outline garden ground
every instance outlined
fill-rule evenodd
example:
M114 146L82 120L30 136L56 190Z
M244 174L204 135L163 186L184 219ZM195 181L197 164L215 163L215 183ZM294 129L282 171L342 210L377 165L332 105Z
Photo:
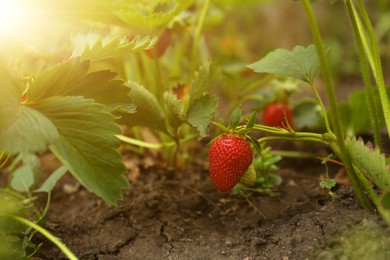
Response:
M47 217L47 228L58 237L81 259L97 259L101 260L118 259L248 259L339 259L346 255L350 259L390 259L390 239L384 228L384 224L376 214L365 211L358 204L351 187L347 184L338 185L335 191L339 199L331 200L319 186L319 180L325 169L318 160L298 159L283 159L277 174L283 178L283 183L275 191L273 196L263 195L246 198L216 191L212 185L208 175L207 164L202 161L196 162L184 170L175 170L159 166L152 155L141 158L133 156L125 159L129 169L129 178L132 182L132 188L124 192L124 199L120 202L118 207L108 206L78 185L72 177L66 175L57 186ZM38 256L43 259L65 259L64 255L50 242L46 241ZM49 154L41 158L49 171L56 167L55 159ZM340 182L347 182L342 170L332 166L330 171L339 173L337 177Z

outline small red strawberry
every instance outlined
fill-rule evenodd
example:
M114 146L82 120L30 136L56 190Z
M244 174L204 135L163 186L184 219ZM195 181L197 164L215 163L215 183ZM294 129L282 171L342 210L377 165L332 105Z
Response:
M271 126L275 127L288 128L288 124L293 130L294 128L294 124L292 112L288 105L284 103L270 103L265 109L263 113L262 120L264 125Z
M227 134L219 137L214 140L210 147L209 154L209 170L211 179L215 187L218 191L225 192L229 191L236 185L252 163L253 157L252 150L248 142L243 138L233 134Z

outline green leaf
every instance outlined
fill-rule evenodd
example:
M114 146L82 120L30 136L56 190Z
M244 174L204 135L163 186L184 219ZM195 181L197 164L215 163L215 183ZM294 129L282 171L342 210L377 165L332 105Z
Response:
M231 130L235 130L237 127L241 119L242 114L242 110L241 107L236 107L238 108L234 109L232 113L230 118L229 129Z
M193 81L189 96L190 96L190 100L189 104L190 106L199 98L205 93L208 92L211 87L216 83L219 73L216 67L211 65L210 63L206 63L202 65L196 73L194 81Z
M165 113L168 124L174 129L177 129L186 119L186 115L184 111L184 105L182 101L177 99L176 95L170 91L166 91L163 96L164 100Z
M17 214L21 211L23 210L24 206L22 202L24 198L19 194L10 190L11 189L6 189L0 188L0 206L1 204L0 211L0 215L12 215Z
M33 184L34 184L34 174L30 166L31 165L23 165L15 170L13 173L12 178L10 185L14 190L21 192L28 192Z
M22 106L19 113L12 124L0 135L0 151L5 151L10 154L41 152L48 148L46 147L59 137L58 131L51 121L37 110L29 107Z
M75 85L80 84L81 79L87 74L90 66L90 61L82 61L79 59L72 59L62 63L58 64L37 75L35 80L31 84L28 90L28 97L30 102L36 102L46 98L54 97L55 96L68 95L68 93L72 91Z
M351 133L361 133L366 130L370 129L370 125L369 114L367 106L366 97L365 93L362 91L358 91L360 92L353 92L349 95L348 100L348 105L350 109L351 113L349 114L350 118L350 126L353 132ZM380 113L381 117L377 119L383 122L383 115L384 114Z
M13 83L13 81L10 76L8 71L4 68L0 62L0 95L1 99L0 106L0 134L11 126L15 120L15 119L20 111L21 92Z
M121 123L126 124L130 126L144 126L152 128L163 132L167 132L164 118L163 109L158 102L155 96L144 87L134 82L129 82L130 91L129 96L130 96L130 100L136 107L136 112L133 114L128 114L124 115L120 121Z
M131 28L137 30L137 31L146 33L164 28L180 13L188 7L195 1L191 0L164 0L142 1L131 1L122 0L118 1L112 1L111 10L110 10L119 20L121 26Z
M258 139L255 138L251 136L247 136L250 142L253 146L257 153L261 155L262 153L262 149L261 145L258 140Z
M193 102L193 103L190 107L187 113L188 123L196 129L199 133L202 138L208 134L208 126L218 106L218 101L216 97L209 94L205 94Z
M74 48L73 57L79 57L83 60L87 60L96 61L103 60L111 58L120 57L131 54L136 52L141 51L152 48L158 38L152 38L148 36L141 38L139 35L130 41L126 38L112 37L105 36L104 38L96 33L90 33L86 35L78 35L73 41L75 46Z
M39 158L33 154L27 154L23 156L23 165L18 168L12 173L12 177L10 185L14 190L21 192L29 192L31 188L36 182L40 178L41 172L41 166Z
M315 99L303 99L296 103L293 108L293 112L294 124L296 129L302 129L306 128L309 129L313 129L319 126L319 124L322 118L321 111L320 107Z
M339 103L338 108L340 111L341 121L343 122L343 126L348 134L353 135L360 134L366 132L372 128L370 123L369 112L367 106L365 90L355 90L349 94L347 102ZM379 117L375 118L378 122L379 126L384 126L385 124L381 106L377 106ZM379 94L377 89L374 89L373 94L374 103L379 105L380 99ZM386 88L387 92L390 93L390 88Z
M253 112L250 117L246 126L247 131L248 130L252 130L256 122L257 114L256 112Z
M82 96L86 98L92 98L98 103L104 104L109 111L113 111L120 108L130 113L134 112L134 107L129 102L128 94L129 89L122 80L116 79L117 73L106 70L95 71L89 72L90 68L90 62L75 58L50 68L38 76L32 83L29 88L28 95L30 102L37 102L43 99L58 96Z
M326 180L320 182L320 187L326 189L330 190L334 187L336 186L336 180L334 179L330 179Z
M37 109L47 116L57 128L60 136L50 147L52 151L72 174L84 186L90 191L101 197L105 201L110 204L116 204L118 200L122 198L121 189L128 188L128 183L126 179L123 175L126 171L121 156L117 150L119 144L119 140L115 135L120 134L120 128L114 121L114 117L104 109L104 106L93 102L93 100L87 99L80 97L67 97L57 97L46 100L37 106Z
M359 141L354 138L346 143L348 151L352 159L352 163L360 169L370 179L382 190L389 189L390 187L390 175L387 168L386 164L386 160L383 154L382 155L378 149L371 149L364 145L363 141Z
M278 49L268 54L262 59L252 64L247 66L256 72L261 73L269 73L296 78L311 83L313 82L320 65L316 49L314 45L310 45L310 46L306 48L302 46L297 46L291 51L283 49Z
M61 166L55 170L45 181L41 186L41 187L35 190L35 192L45 192L50 193L60 178L68 171L66 167L65 166Z

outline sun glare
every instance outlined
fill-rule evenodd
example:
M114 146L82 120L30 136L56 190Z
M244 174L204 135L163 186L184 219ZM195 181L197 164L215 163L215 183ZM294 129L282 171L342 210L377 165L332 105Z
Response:
M0 0L0 37L3 39L12 39L17 38L28 30L33 26L34 22L38 15L31 4L28 3L28 1L18 0Z
M69 26L69 21L63 19L62 15L61 3L65 3L68 1L40 0L0 0L0 47L11 47L20 46L36 48L43 48L55 39L60 37L65 33L65 29Z

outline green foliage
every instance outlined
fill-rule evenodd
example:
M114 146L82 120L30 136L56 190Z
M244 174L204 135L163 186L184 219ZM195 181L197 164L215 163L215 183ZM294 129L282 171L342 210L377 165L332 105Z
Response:
M187 112L188 121L190 125L194 127L199 133L201 137L207 136L208 132L208 126L211 119L215 111L218 106L218 101L216 97L209 94L204 94L195 100L190 107Z
M107 70L90 71L90 61L74 58L50 68L38 75L30 84L27 90L27 100L21 104L21 88L15 85L16 80L8 80L1 90L3 97L8 98L8 105L5 109L8 113L4 113L0 119L0 149L10 154L24 154L44 151L49 146L61 161L80 182L88 189L104 199L107 203L116 204L117 200L121 198L121 189L128 187L128 184L124 177L125 169L120 155L116 150L119 145L119 140L114 136L120 133L120 128L115 122L115 117L109 112L126 113L134 112L134 107L129 103L128 94L129 88L125 86L123 81L116 79L116 74ZM27 191L34 182L32 175L32 170L28 165L24 165L14 173L14 178L12 184L17 190Z
M32 186L38 181L41 174L40 162L37 156L33 154L28 154L24 156L22 166L18 167L13 173L10 185L14 190L21 192L29 193Z
M196 73L190 90L189 97L190 98L189 105L190 106L199 98L213 86L214 86L217 81L220 74L220 71L216 68L218 67L214 66L210 63L206 63L202 65L201 65Z
M58 130L60 137L51 144L50 148L53 152L75 177L88 189L104 199L107 203L116 204L117 200L121 199L121 189L128 187L128 183L123 175L126 170L124 166L120 154L115 150L119 145L119 140L114 136L120 133L120 127L114 122L115 118L105 110L103 105L93 102L93 100L80 97L63 96L47 99L36 107L55 125Z
M152 48L158 38L152 38L148 36L142 38L138 36L131 40L131 41L125 38L121 38L117 36L113 37L106 36L103 38L97 33L90 33L85 35L81 34L73 40L75 47L72 56L75 57L79 57L83 60L98 61L116 57L122 57L137 52Z
M50 143L57 139L59 135L57 130L53 123L40 112L38 110L28 107L20 106L19 113L15 116L14 120L0 136L0 150L3 150L10 154L40 152L44 151Z
M0 65L0 86L1 84L0 93L0 97L2 98L2 102L0 102L0 137L4 131L8 129L13 123L15 119L18 115L20 108L20 100L22 93L22 89L17 88L17 85L13 84L14 80L12 79L10 74L5 68L1 62Z
M316 49L314 45L310 45L310 46L306 48L302 46L297 46L291 51L283 49L278 49L271 52L260 60L247 66L256 72L261 73L270 73L279 75L283 76L287 76L295 78L300 79L309 83L313 83L315 76L319 69L320 64L318 58Z
M90 71L91 61L78 58L73 58L50 68L36 77L36 78L31 84L28 90L28 102L33 103L48 98L58 96L83 96L87 98L93 98L97 103L106 104L107 110L112 111L116 109L129 113L134 112L134 108L129 104L129 100L127 96L129 89L122 80L116 79L117 74L108 70Z
M23 242L21 236L23 236L23 232L25 231L23 226L18 224L11 220L8 216L13 215L21 215L25 214L26 207L23 203L24 197L19 194L8 189L1 188L0 191L0 259L25 259L26 254L23 247Z
M65 166L61 166L53 172L45 181L41 186L41 187L33 191L36 192L42 192L51 193L51 192L56 184L63 175L67 172L67 168Z
M324 180L320 182L320 186L321 188L329 190L329 191L336 186L336 180L334 179L326 179L328 180Z
M313 99L300 99L293 107L293 111L294 125L296 129L314 129L318 128L319 124L323 118L321 114L321 110L317 102Z
M130 92L129 96L131 103L136 106L136 113L131 114L127 114L122 117L120 121L125 124L131 126L144 126L149 127L156 130L167 133L164 116L163 109L155 96L148 90L145 87L134 82L129 82Z
M232 112L229 125L229 129L231 130L235 130L237 127L240 121L242 114L242 109L239 107Z
M172 129L173 132L176 132L180 125L184 123L186 119L185 109L184 105L182 101L178 99L176 95L170 91L165 91L164 94L164 103L166 119Z
M370 114L368 110L367 101L367 96L365 90L356 90L349 94L347 102L339 104L340 115L342 120L344 129L346 133L353 135L354 134L358 134L366 132L370 129L372 129L372 126L370 122ZM379 105L377 108L379 117L375 119L378 121L378 125L381 126L385 125L384 119L381 107ZM379 104L379 94L376 89L372 94L373 99L375 104ZM389 92L389 89L386 90Z
M283 180L278 175L271 174L279 169L276 164L283 158L277 155L272 155L270 152L272 147L264 147L264 144L261 148L261 154L255 157L253 161L253 166L256 172L256 181L249 187L240 183L235 186L232 190L233 194L237 194L246 196L250 196L256 194L263 194L274 195L274 190L273 192L274 187L281 184Z
M116 19L116 21L112 19L112 22L116 22L121 26L133 29L142 32L147 32L149 33L164 28L180 13L188 7L195 1L191 0L162 0L140 1L134 1L130 2L125 0L119 0L121 1L110 2L109 10Z
M355 225L347 227L346 229L339 233L334 234L326 239L323 244L308 256L309 259L384 259L388 259L390 256L388 249L390 245L390 238L389 230L385 228L381 225L371 220L364 219Z
M386 164L386 160L383 154L382 155L378 149L373 149L366 146L363 141L355 140L357 139L353 138L346 143L348 151L352 159L353 164L357 167L376 185L382 190L389 189L390 187L390 175Z

